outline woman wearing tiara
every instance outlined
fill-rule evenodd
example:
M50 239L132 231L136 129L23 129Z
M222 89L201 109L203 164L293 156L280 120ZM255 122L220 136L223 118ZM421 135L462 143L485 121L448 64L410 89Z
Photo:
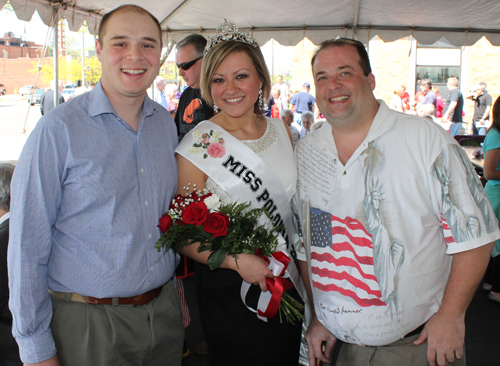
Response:
M221 34L210 39L205 50L200 84L202 96L207 103L213 104L216 114L209 120L201 123L183 139L176 151L179 170L178 193L187 194L183 187L196 184L196 189L206 188L219 195L223 201L254 202L251 207L268 207L272 218L283 217L286 228L291 218L289 201L295 193L296 173L292 149L290 131L280 119L269 119L262 116L263 97L270 94L270 80L263 56L255 40L245 33L239 33L234 25L226 23L218 29ZM198 253L198 242L185 247L182 253L201 263L197 269L197 290L201 319L208 345L208 351L211 365L252 365L290 366L298 363L301 332L301 322L289 323L278 315L273 318L261 320L247 306L256 309L261 290L267 291L266 277L274 277L264 260L254 254L239 254L237 264L232 256L227 256L221 268L211 271L207 265L208 251ZM199 148L200 137L211 131L214 150ZM245 297L241 295L243 282L252 284ZM287 292L299 299L297 291L294 287ZM302 291L303 286L296 277L295 286ZM294 267L293 260L289 267Z

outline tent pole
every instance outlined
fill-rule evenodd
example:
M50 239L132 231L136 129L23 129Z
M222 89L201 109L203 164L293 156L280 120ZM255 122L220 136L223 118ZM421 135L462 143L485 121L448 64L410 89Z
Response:
M359 17L360 0L356 0L354 17L353 28L353 39L357 40L357 29Z
M188 4L190 0L183 0L183 2L178 6L160 22L162 28L168 26L167 21L179 11L186 5Z

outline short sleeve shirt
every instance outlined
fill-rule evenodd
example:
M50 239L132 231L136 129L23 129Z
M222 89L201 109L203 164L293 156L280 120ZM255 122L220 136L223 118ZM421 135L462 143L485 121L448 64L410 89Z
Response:
M495 128L491 128L488 132L485 138L483 145L483 152L485 155L487 151L495 149L500 149L500 132L496 129ZM500 185L500 181L498 180L488 180L488 182L492 185ZM496 170L500 170L500 160L497 164Z
M326 123L298 142L295 149L298 168L298 177L296 205L302 228L316 314L320 322L339 339L348 343L377 346L393 343L428 320L439 308L449 274L452 254L475 248L489 243L500 237L498 223L483 189L467 156L450 135L432 121L391 111L382 101L367 137L344 166L339 160L330 124Z
M464 101L463 96L459 89L455 88L455 89L451 90L448 98L445 104L445 106L443 110L443 115L446 113L452 101L456 101L457 103L452 115L450 115L450 120L453 122L462 122L463 118L462 114Z

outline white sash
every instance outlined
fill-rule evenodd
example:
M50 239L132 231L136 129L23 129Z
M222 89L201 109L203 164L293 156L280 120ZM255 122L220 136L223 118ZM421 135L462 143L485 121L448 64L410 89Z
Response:
M209 121L203 121L185 136L175 151L195 165L208 176L231 198L241 203L250 203L250 208L259 208L266 207L271 217L262 215L261 220L274 226L283 225L287 230L281 230L278 239L278 251L282 251L290 257L286 242L282 237L286 237L286 232L293 233L294 229L291 210L287 195L280 180L274 172L258 155L236 138L219 126ZM307 301L306 292L293 259L292 258L287 270L290 278L304 301ZM269 302L270 296L268 291L262 293L258 306L259 310ZM241 295L244 302L248 290L251 284L243 282ZM280 274L279 265L271 268L276 276ZM253 311L258 311L248 308Z

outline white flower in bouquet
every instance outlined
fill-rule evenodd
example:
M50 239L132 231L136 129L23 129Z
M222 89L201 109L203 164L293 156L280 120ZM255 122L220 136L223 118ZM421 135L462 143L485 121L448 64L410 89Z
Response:
M206 198L205 197L204 203L206 204L207 208L210 212L213 212L218 210L221 204L219 196L215 194L212 194L212 195Z

